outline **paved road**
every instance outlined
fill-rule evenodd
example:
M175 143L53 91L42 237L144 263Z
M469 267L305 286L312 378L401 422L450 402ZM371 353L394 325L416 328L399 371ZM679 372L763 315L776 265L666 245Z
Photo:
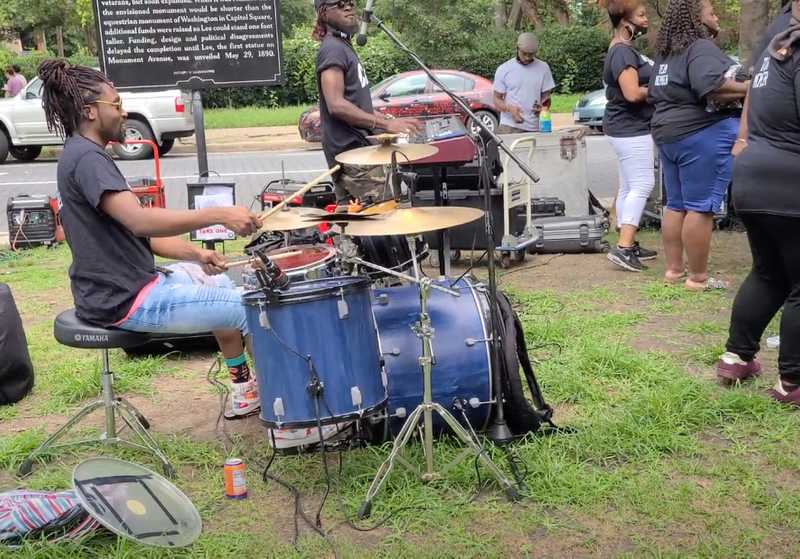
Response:
M280 177L282 163L287 177L305 181L312 179L327 168L321 151L258 152L220 153L209 155L209 169L216 172L221 180L236 182L237 202L249 204L269 181ZM7 162L0 166L0 231L7 232L6 202L8 198L16 194L46 194L56 192L56 159L44 159L29 163L21 163L9 158ZM589 186L599 198L613 198L616 187L617 176L615 157L608 143L603 137L592 136L587 138ZM194 155L169 155L161 160L161 172L169 208L187 208L187 183L197 179L197 161ZM154 176L153 161L117 161L126 178ZM212 178L218 176L212 172Z

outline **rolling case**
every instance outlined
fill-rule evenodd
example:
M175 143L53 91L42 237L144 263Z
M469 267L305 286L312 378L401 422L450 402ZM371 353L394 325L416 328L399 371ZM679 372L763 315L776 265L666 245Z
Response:
M607 232L609 225L608 218L603 215L587 215L583 216L563 216L534 218L532 222L534 242L528 248L528 253L574 253L603 252L608 249L608 244L603 238Z

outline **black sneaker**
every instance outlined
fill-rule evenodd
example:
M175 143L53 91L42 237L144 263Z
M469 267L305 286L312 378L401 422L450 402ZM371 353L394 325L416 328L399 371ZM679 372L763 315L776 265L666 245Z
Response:
M638 240L634 244L633 249L637 257L640 261L651 260L655 259L659 253L656 251L644 248L639 245Z
M623 248L616 246L611 249L607 254L608 260L626 270L634 272L641 272L647 269L647 267L641 263L635 252L635 247Z

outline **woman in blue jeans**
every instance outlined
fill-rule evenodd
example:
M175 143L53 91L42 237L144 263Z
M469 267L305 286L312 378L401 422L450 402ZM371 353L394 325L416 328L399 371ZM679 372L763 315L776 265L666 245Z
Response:
M671 0L659 31L655 66L649 85L649 98L655 109L651 122L651 131L659 151L666 191L666 204L661 226L666 262L665 280L673 284L683 279L688 264L685 286L693 290L724 287L721 283L708 276L708 265L714 213L720 210L732 173L732 151L739 125L739 103L746 95L748 83L736 81L734 74L739 67L711 41L719 33L719 23L709 0Z

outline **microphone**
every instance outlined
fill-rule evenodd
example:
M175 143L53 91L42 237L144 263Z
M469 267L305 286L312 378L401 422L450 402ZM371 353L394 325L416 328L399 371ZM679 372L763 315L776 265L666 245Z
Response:
M262 251L257 251L256 255L261 261L264 269L256 269L256 276L263 289L283 289L289 285L290 280L287 274L278 266Z
M368 26L372 18L374 0L368 0L362 15L362 19L356 40L357 45L362 46L367 45L367 32Z

